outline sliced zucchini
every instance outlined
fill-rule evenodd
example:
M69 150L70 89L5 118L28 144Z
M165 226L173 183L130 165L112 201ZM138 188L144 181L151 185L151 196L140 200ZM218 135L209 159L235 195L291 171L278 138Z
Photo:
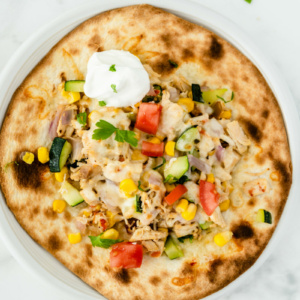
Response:
M214 104L214 103L220 99L217 97L222 97L227 90L228 89L218 89L214 90L206 91L202 92L202 97L205 103L209 104L210 105Z
M61 194L65 201L72 207L77 205L83 202L84 200L78 190L69 183L70 182L64 181L62 184L60 191Z
M65 86L64 87L65 91L74 92L84 92L84 87L85 81L83 80L70 80L65 82Z
M70 143L66 140L62 138L56 137L53 141L50 151L49 155L50 159L49 163L50 171L56 173L56 172L60 172L61 170L64 166L69 156L72 151L72 147Z
M199 84L192 84L192 89L193 101L203 103L205 103L202 97L202 95L201 88Z
M178 180L187 172L189 168L189 164L188 157L186 156L181 156L183 157L173 158L166 164L164 171L165 182L172 183L176 182Z
M256 221L258 222L272 224L272 214L269 212L263 209L259 209L256 216Z
M180 246L178 245L177 244L171 236L170 235L167 239L165 246L165 252L169 258L170 260L185 256L184 255L183 252Z
M194 145L194 141L196 140L200 140L200 134L197 128L198 127L191 127L186 130L181 134L176 143L176 149L183 152L188 152L193 151Z
M142 205L141 196L137 195L136 196L136 206L135 204L136 208L136 212L138 213L142 213L143 212Z

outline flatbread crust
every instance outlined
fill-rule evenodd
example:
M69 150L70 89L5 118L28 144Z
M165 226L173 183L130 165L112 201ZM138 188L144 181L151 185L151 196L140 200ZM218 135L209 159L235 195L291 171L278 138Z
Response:
M9 207L21 225L35 241L41 245L69 269L84 281L109 299L199 299L217 291L227 285L250 267L264 250L278 222L288 196L292 180L292 168L288 142L283 119L277 102L268 84L256 67L242 54L230 44L205 28L191 23L160 9L147 5L138 5L105 12L92 18L81 24L60 41L32 71L14 94L3 124L0 136L0 162L2 169L8 162L17 161L19 165L11 164L0 176L1 188ZM57 107L63 100L57 88L61 80L83 79L86 74L87 62L92 53L111 49L123 49L138 55L142 62L148 64L167 81L175 75L184 77L191 83L197 83L214 88L224 87L234 91L235 98L231 105L235 117L251 139L250 155L243 159L235 171L235 178L261 173L268 174L269 191L262 196L251 198L240 207L227 212L226 218L232 221L230 227L234 234L233 243L222 248L204 246L195 242L187 247L184 258L171 261L165 256L158 258L144 257L141 269L113 270L109 267L109 251L101 248L92 248L89 240L86 236L81 243L74 245L68 244L67 233L78 232L72 220L72 215L76 215L79 208L69 208L62 214L57 214L52 211L52 201L61 197L58 192L60 185L49 172L49 168L36 161L31 166L22 162L19 157L23 151L36 152L38 147L51 145L48 129ZM273 225L253 224L247 217L248 213L264 207L273 214ZM174 69L168 60L176 62L180 67Z

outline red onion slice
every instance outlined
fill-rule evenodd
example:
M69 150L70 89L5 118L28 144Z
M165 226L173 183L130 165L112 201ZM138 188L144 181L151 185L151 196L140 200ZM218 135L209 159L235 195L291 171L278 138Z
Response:
M218 147L217 145L216 152L216 156L219 162L222 162L224 158L225 153L225 149L220 145Z
M69 125L73 117L73 115L74 111L72 110L67 110L63 111L63 112L60 119L61 119L61 124L64 125Z
M211 173L211 166L202 160L197 158L192 155L189 154L188 157L188 161L189 159L190 166L193 166L202 172L203 172L207 174Z
M55 139L53 138L57 137L57 129L59 122L60 119L63 112L63 106L58 106L57 111L54 118L50 124L48 132L51 139Z
M168 91L170 95L170 101L175 102L177 102L179 99L179 92L176 88L172 87L170 87L169 86Z

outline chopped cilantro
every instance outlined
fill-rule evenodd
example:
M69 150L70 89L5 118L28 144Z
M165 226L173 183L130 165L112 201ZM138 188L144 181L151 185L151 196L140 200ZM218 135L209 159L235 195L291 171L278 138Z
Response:
M77 118L78 123L82 125L83 128L87 123L87 114L88 113L85 112L77 114L76 118Z
M252 0L244 0L248 3L251 4Z
M98 104L99 102L99 106L104 107L102 106L106 106L106 102L104 101L99 101Z
M166 162L166 160L163 156L162 158L163 162L157 166L152 169L155 170L156 170L163 166Z
M111 88L113 89L114 93L117 93L116 86L115 84L111 84Z
M20 165L15 161L11 161L11 162L5 164L4 168L4 172L6 172L8 167L12 164L14 163L15 164L18 166Z
M178 68L178 64L175 62L169 59L169 62L172 67L177 68Z
M103 120L100 120L100 121L96 123L96 126L100 128L99 129L95 129L93 133L92 138L96 140L104 140L108 138L114 133L116 133L115 140L119 142L126 142L130 144L131 146L136 147L139 141L135 138L136 134L132 131L125 130L121 130L117 128L108 122Z
M228 103L232 101L234 98L234 92L232 92L231 97L232 98L228 101L227 101L223 98L217 95L217 98L221 99L224 103Z
M99 247L107 249L113 245L117 243L119 243L123 241L116 239L118 240L110 239L100 239L103 233L98 236L89 236L90 239L93 247Z
M114 64L110 66L109 71L114 72L116 72L115 64Z
M142 205L141 196L137 195L136 196L136 212L141 213L143 212Z
M142 188L141 187L141 181L138 181L138 188L139 190L144 192L148 192L150 189L145 190Z

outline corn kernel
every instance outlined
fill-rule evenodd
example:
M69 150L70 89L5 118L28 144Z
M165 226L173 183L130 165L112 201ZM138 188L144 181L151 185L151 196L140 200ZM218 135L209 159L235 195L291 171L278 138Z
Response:
M125 179L120 182L120 189L125 195L128 198L132 197L133 193L135 193L136 192L138 188L132 179Z
M107 230L101 235L102 240L103 239L112 239L114 240L118 239L119 235L119 232L115 229L112 228Z
M139 106L140 106L141 102L139 102L134 105L137 109Z
M219 247L223 247L225 245L231 240L233 233L230 231L226 231L219 233L214 236L214 241Z
M63 167L61 171L57 173L55 173L55 177L57 181L62 182L66 179L64 178L68 176L67 175L69 171L68 171L67 167Z
M189 221L193 219L194 219L195 216L197 211L197 206L195 204L191 203L190 203L187 208L181 215L185 220Z
M66 206L66 202L63 200L54 200L52 205L53 209L53 211L58 212L56 213L61 213L65 210Z
M166 191L169 192L170 192L175 189L176 186L173 184L165 183Z
M42 163L44 164L45 163L49 161L49 152L47 148L45 147L39 147L38 150L38 160Z
M226 119L230 119L232 115L231 110L224 110L226 111L222 111L220 115L221 120L222 118Z
M131 156L131 159L135 161L145 161L149 158L148 157L142 154L141 151L142 150L134 149Z
M175 154L175 142L173 141L168 141L165 146L165 153L170 156L174 156Z
M83 215L87 218L90 217L91 213L90 211L83 211Z
M156 137L153 137L147 141L154 144L160 144L161 143L160 139L159 139Z
M114 225L116 222L115 218L115 214L111 213L113 212L107 211L106 214L109 224L109 227L115 226Z
M68 234L68 238L70 243L73 244L75 244L81 242L81 233L80 232L76 233Z
M101 207L102 206L98 204L98 206L97 204L94 208L94 210L99 211L100 211Z
M176 207L176 212L180 213L180 214L187 210L189 204L188 200L184 199L180 200Z
M192 99L190 98L180 98L177 103L183 107L187 112L191 112L194 108L194 103Z
M215 152L215 150L211 150L213 151L208 152L208 156L212 156Z
M211 172L211 174L208 174L207 177L206 181L212 183L214 183L215 179L214 180L214 176Z
M88 118L91 119L93 113L97 112L95 111L93 111L89 113Z
M23 161L28 164L32 164L34 160L34 154L30 152L25 152L25 153L22 158Z
M27 152L23 155L22 160L28 164L32 164L34 160L34 154L30 152Z
M192 91L189 91L188 94L188 98L189 98L193 99L193 95Z
M230 199L228 199L224 201L219 205L221 212L228 210L230 206Z

